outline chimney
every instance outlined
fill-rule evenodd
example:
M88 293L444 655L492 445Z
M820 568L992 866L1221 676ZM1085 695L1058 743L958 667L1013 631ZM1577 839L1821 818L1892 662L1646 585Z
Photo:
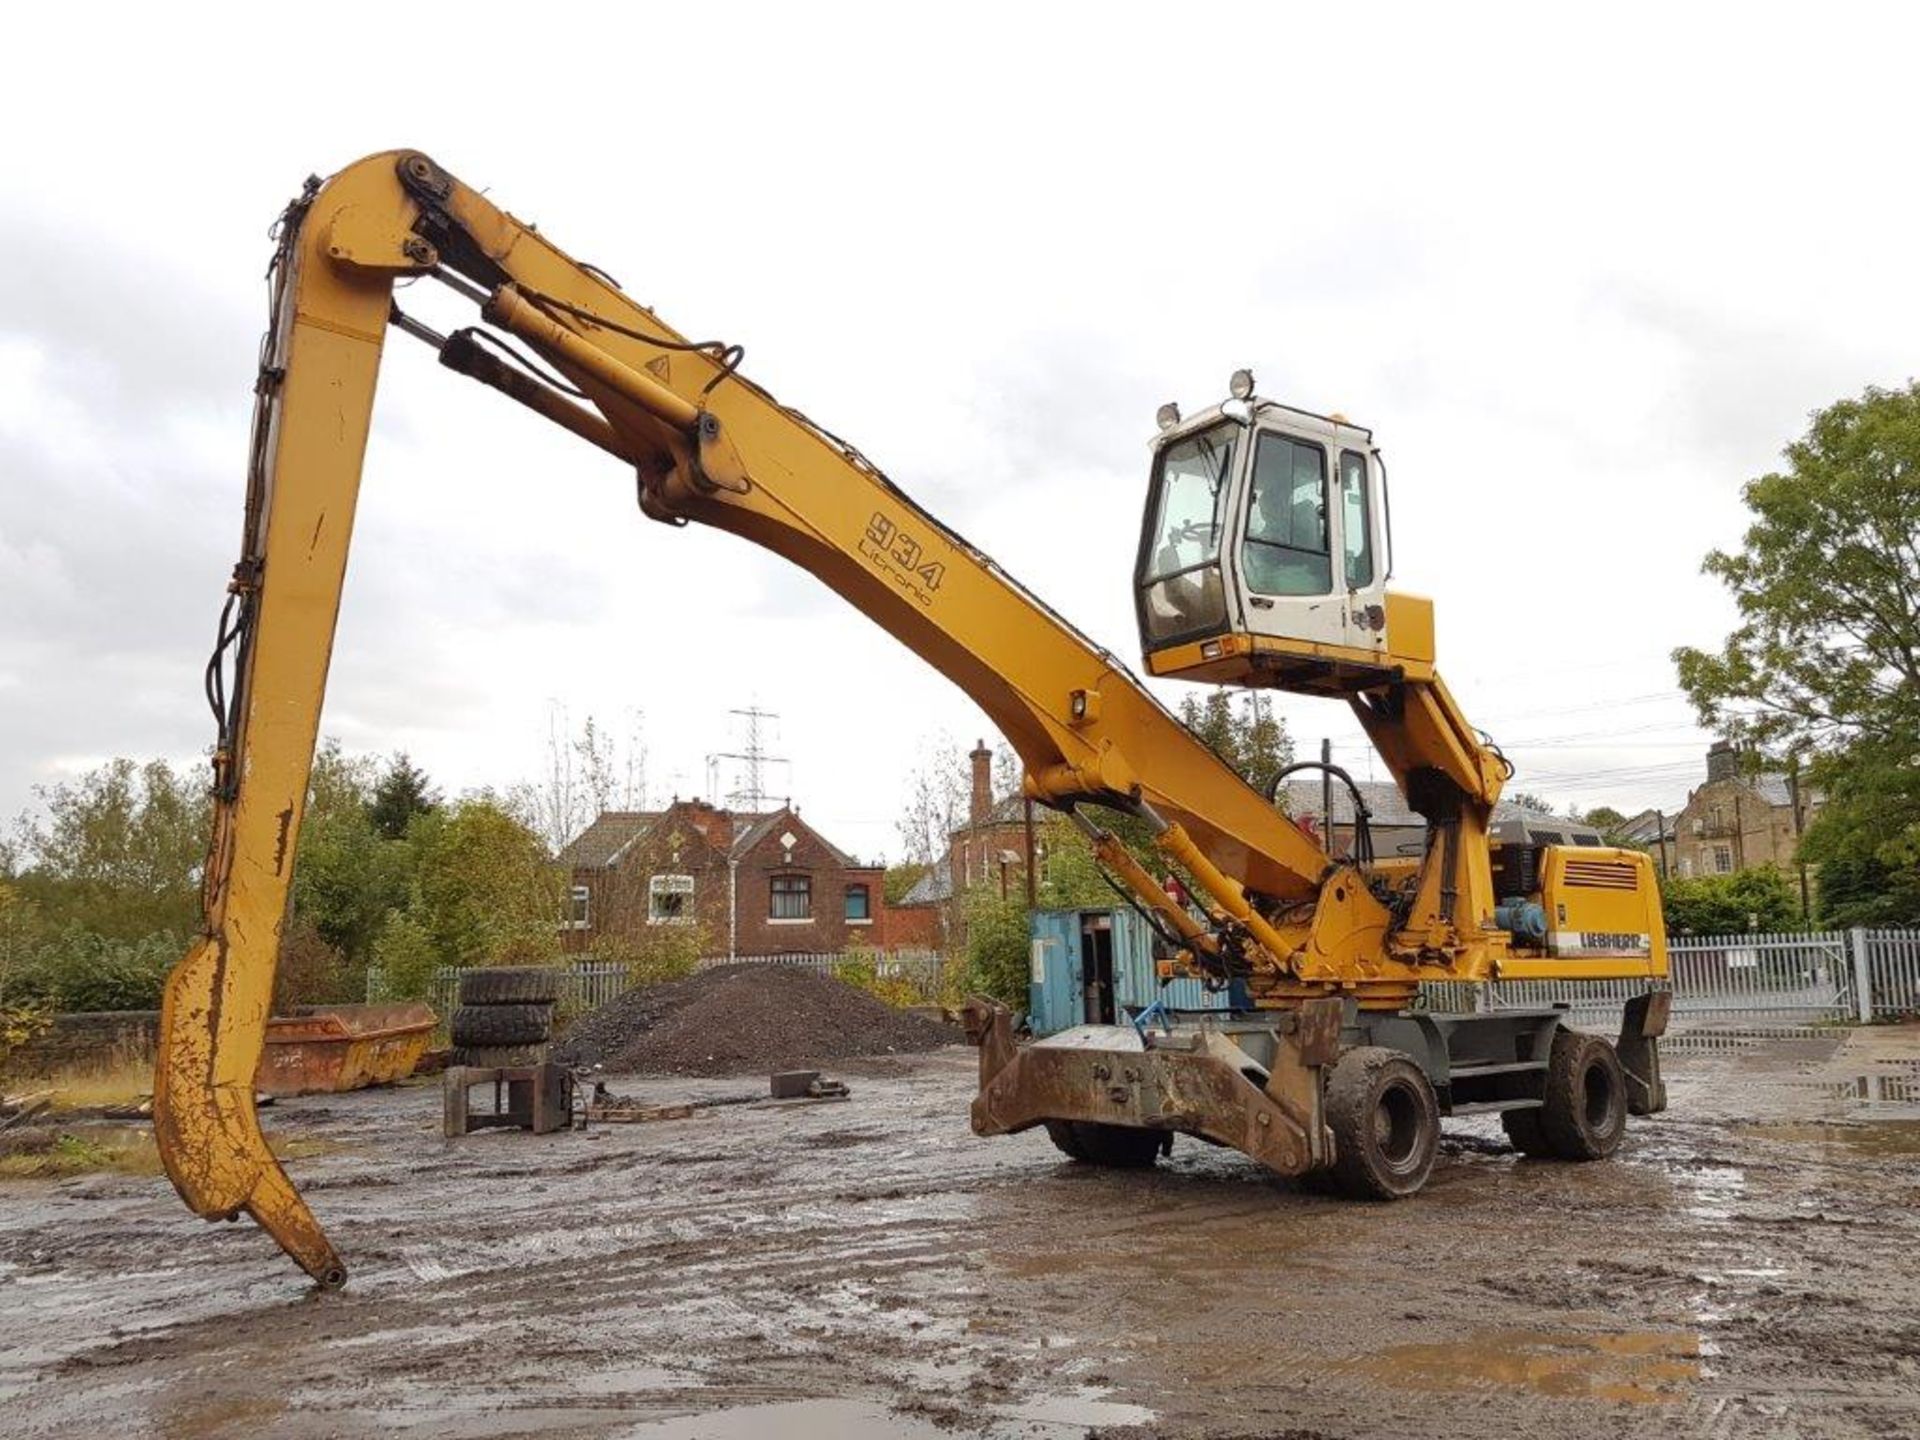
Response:
M1731 742L1722 739L1714 742L1707 755L1707 784L1739 779L1740 753Z
M985 745L983 740L978 740L969 757L972 765L972 781L969 820L971 824L979 824L987 818L993 804L991 768L992 764L992 753Z

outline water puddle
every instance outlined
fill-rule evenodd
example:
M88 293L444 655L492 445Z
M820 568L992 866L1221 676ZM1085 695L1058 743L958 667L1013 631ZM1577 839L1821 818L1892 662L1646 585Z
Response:
M623 1440L756 1440L776 1436L783 1440L953 1440L964 1435L986 1440L1071 1440L1099 1427L1148 1423L1156 1413L1147 1407L1109 1400L1104 1389L1084 1387L1070 1393L994 1408L973 1423L943 1415L939 1421L894 1410L878 1402L847 1399L813 1399L729 1408L646 1423L619 1432Z
M1506 1330L1482 1332L1460 1342L1401 1345L1345 1362L1340 1366L1400 1387L1448 1392L1498 1387L1526 1390L1547 1396L1594 1399L1635 1404L1673 1403L1684 1398L1687 1384L1700 1377L1700 1343L1697 1334L1673 1331L1579 1332Z
M1744 1127L1746 1133L1770 1140L1816 1146L1860 1156L1884 1158L1920 1156L1920 1119L1852 1123L1834 1122L1763 1123Z
M903 1415L871 1401L824 1399L739 1407L643 1424L621 1433L632 1440L751 1440L777 1435L785 1440L885 1440L895 1436L905 1440L951 1440L951 1433L925 1420Z
M999 1413L1010 1419L1046 1426L1060 1427L1064 1433L1085 1428L1146 1424L1155 1418L1155 1412L1148 1407L1104 1398L1110 1392L1096 1387L1084 1387L1070 1394L1041 1398L1006 1407Z
M1847 1078L1789 1082L1797 1089L1811 1090L1829 1099L1858 1103L1868 1106L1920 1107L1920 1074L1908 1072L1896 1074L1864 1074Z

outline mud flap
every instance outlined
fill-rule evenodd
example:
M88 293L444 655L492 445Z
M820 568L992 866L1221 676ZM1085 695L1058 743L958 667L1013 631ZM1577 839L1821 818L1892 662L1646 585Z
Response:
M1670 991L1654 991L1631 998L1625 1006L1617 1051L1626 1079L1628 1114L1642 1116L1658 1113L1667 1109L1667 1096L1660 1068L1658 1040L1666 1031L1670 1015L1672 996Z

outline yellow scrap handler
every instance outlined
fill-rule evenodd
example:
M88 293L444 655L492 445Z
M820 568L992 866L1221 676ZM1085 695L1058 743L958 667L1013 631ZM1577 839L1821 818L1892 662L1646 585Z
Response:
M219 728L203 934L166 984L154 1107L161 1155L182 1198L209 1219L249 1213L323 1286L344 1281L343 1262L261 1138L253 1090L298 842L383 342L390 327L435 347L441 360L605 451L636 477L638 508L654 521L718 526L805 568L961 687L993 720L1022 760L1026 795L1078 822L1112 877L1160 935L1161 974L1197 975L1230 994L1230 1008L1078 1029L1022 1047L1003 1006L975 999L965 1016L982 1065L972 1127L983 1136L1043 1126L1063 1152L1092 1164L1149 1165L1179 1131L1239 1149L1283 1175L1312 1175L1358 1197L1410 1195L1428 1178L1442 1115L1497 1110L1522 1150L1575 1159L1610 1154L1632 1113L1664 1108L1656 1044L1667 1014L1656 985L1629 1005L1618 1043L1569 1029L1563 1009L1432 1014L1419 1003L1423 981L1660 978L1668 968L1661 916L1647 857L1632 851L1493 841L1489 819L1511 766L1465 719L1436 671L1431 603L1390 589L1386 471L1367 429L1262 399L1239 371L1228 399L1189 418L1161 410L1138 560L1136 605L1149 674L1334 696L1349 704L1428 832L1421 857L1374 857L1362 819L1349 854L1333 855L1177 721L1131 673L959 536L917 506L858 451L745 378L739 346L688 340L615 285L416 151L376 154L306 188L281 219L257 390L243 535L206 683ZM395 304L395 281L419 276L444 284L475 305L485 325L439 334ZM1180 900L1089 809L1137 816L1152 836L1155 866L1186 877Z

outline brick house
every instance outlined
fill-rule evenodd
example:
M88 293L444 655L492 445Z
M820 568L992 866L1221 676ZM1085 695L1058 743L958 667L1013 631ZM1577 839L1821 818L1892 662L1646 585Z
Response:
M1729 741L1716 741L1708 752L1706 782L1692 791L1673 825L1676 874L1683 878L1728 874L1769 865L1792 879L1800 874L1796 856L1800 835L1819 813L1823 797L1809 787L1796 786L1790 776L1777 772L1750 772L1743 763L1743 756Z
M925 875L903 896L898 909L924 917L922 924L932 944L939 939L958 939L960 927L953 903L977 887L990 886L1003 896L1022 896L1025 892L1029 838L1027 804L1018 792L995 798L992 792L992 753L981 740L969 755L971 774L968 820L949 833L947 850ZM1037 871L1045 875L1045 841L1037 828L1032 841Z
M563 948L575 954L592 948L596 939L623 935L637 940L659 926L699 926L705 953L752 956L791 953L837 953L853 945L875 945L886 930L882 867L860 864L821 835L791 806L759 814L730 812L699 800L676 800L664 810L604 812L561 853L572 877L569 910L563 925Z

